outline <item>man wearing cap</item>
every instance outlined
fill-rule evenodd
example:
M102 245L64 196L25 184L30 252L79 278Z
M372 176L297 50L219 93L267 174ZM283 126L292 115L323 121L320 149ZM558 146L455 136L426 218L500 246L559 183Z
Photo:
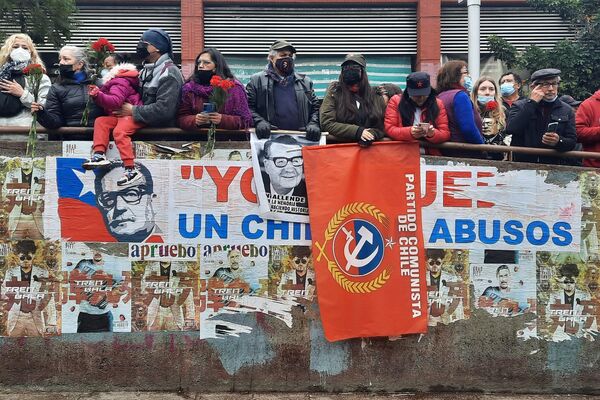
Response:
M575 130L575 115L570 106L558 99L558 90L561 70L548 68L536 71L531 75L531 92L529 98L517 101L511 109L507 126L507 134L512 134L512 146L553 149L559 151L569 151L574 149L577 141ZM555 157L514 153L513 161L554 164L567 164L568 160Z
M125 102L120 111L114 114L118 116L125 116L132 115L135 121L150 127L174 126L179 103L180 94L183 83L183 76L173 61L172 44L171 39L167 32L161 29L152 28L145 31L136 47L136 54L144 63L143 69L140 73L140 87L143 105L135 106Z
M597 90L592 96L582 102L576 114L576 130L578 140L582 143L584 151L595 152L600 152L600 90ZM583 162L583 166L600 168L600 160L584 159Z
M269 62L264 71L254 74L247 86L249 108L252 113L257 136L264 139L269 137L272 129L296 130L306 131L307 140L318 141L321 134L319 123L319 104L313 89L313 83L307 76L294 72L294 61L296 50L291 43L283 40L276 40L271 47L268 58Z

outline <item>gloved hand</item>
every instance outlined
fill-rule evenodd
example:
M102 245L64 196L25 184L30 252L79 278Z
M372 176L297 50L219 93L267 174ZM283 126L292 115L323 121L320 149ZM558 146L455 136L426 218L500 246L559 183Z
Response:
M306 139L310 141L319 141L319 140L321 136L321 131L319 126L315 124L308 124L306 128Z
M270 136L271 130L271 126L269 122L263 120L258 123L255 128L255 131L259 139L268 139Z

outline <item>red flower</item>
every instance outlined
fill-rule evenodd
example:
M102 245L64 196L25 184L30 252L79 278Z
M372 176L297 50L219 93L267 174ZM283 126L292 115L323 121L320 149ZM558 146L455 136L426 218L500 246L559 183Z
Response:
M487 111L492 111L497 109L498 108L498 104L496 101L492 100L487 103L485 109Z
M29 64L28 66L23 69L23 74L28 75L44 74L46 72L42 65L38 64Z
M221 83L223 80L219 75L214 75L211 79L210 81L210 85L214 87L219 87Z
M91 44L91 48L97 52L114 52L115 48L113 44L105 38L99 38L99 39Z
M225 91L227 91L234 87L235 85L233 81L229 80L222 80L219 85L219 87Z

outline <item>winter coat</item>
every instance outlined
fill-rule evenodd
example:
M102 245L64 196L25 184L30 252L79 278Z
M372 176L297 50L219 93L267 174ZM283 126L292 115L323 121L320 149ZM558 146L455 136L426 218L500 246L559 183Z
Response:
M399 111L399 105L403 98L402 95L394 95L389 101L386 109L384 125L386 134L392 139L404 142L414 142L425 141L433 143L441 143L450 140L450 132L448 126L448 120L446 111L441 101L437 98L436 101L440 111L434 123L434 134L431 138L426 137L422 139L416 139L412 136L411 131L413 125L408 121L406 123L403 121ZM440 150L433 148L425 148L426 154L433 155L441 155ZM423 108L421 115L421 122L425 122L425 108Z
M142 104L140 95L138 92L139 82L137 68L132 64L119 64L112 68L104 79L104 83L94 100L97 105L102 108L108 116L114 111L120 109L124 103L129 103L135 106Z
M234 87L229 90L226 102L223 106L222 110L218 110L221 114L221 121L216 127L220 129L235 130L243 130L252 126L252 115L249 109L247 97L244 88L240 82L236 80ZM179 108L178 117L178 124L182 129L189 130L194 130L198 129L195 123L195 119L197 114L202 112L204 103L209 100L212 89L210 86L198 84L192 80L183 85L181 103Z
M543 117L541 104L529 99L525 99L515 102L510 111L506 130L506 134L512 134L511 146L553 149L560 151L569 151L574 149L577 141L575 125L575 115L571 107L565 103L557 99L552 104L548 118ZM553 157L513 153L513 161L554 164L569 164L568 160ZM547 130L547 125L552 122L559 122L557 132L561 138L554 148L542 143L542 136Z
M32 122L31 104L34 100L33 94L31 93L31 89L28 84L27 79L24 79L24 92L19 99L23 107L21 111L18 114L11 117L0 117L0 126L30 126ZM40 84L38 96L38 103L45 105L47 96L51 86L51 82L47 75L43 75Z
M81 126L81 121L88 99L88 87L92 82L87 78L80 82L69 79L63 79L59 82L53 84L49 91L44 108L38 112L38 122L45 127L49 129L56 129L62 127L77 127ZM88 119L88 127L92 127L95 119L99 116L103 115L102 110L96 106L93 101L90 101L90 111Z
M154 64L145 64L144 69L140 74L140 88L143 105L133 106L133 115L135 122L139 122L151 127L173 126L175 125L183 81L183 77L179 69L169 57L168 54L163 54Z
M274 81L272 77L266 71L262 71L253 75L246 87L249 107L253 118L254 126L257 126L260 122L265 121L272 124L275 117L275 109L273 89ZM319 126L319 103L313 89L313 83L309 77L302 74L294 73L294 84L301 126L297 128L304 131L308 125L314 125Z
M600 152L600 90L598 90L590 97L581 103L576 114L576 131L578 140L583 146L583 151L596 152ZM590 159L584 159L583 166L600 168L600 160Z
M358 141L364 129L369 129L374 132L375 140L381 139L385 136L383 119L385 115L367 115L360 109L363 107L357 107L352 119L344 121L338 117L337 112L341 100L339 99L340 95L339 82L333 82L329 87L323 100L320 112L322 130L336 137L352 141ZM382 97L378 95L373 97L376 102L380 102L380 109L385 111L385 103ZM359 102L364 101L358 95L355 99Z

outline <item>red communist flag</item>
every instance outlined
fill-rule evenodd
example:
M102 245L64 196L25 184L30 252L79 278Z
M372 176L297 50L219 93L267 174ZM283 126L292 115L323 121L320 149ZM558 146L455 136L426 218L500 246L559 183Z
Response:
M302 148L308 192L310 223L320 311L326 337L330 342L354 337L391 336L412 333L423 333L427 331L427 304L420 199L420 160L418 144L388 143L375 143L364 149L356 145L309 146Z

